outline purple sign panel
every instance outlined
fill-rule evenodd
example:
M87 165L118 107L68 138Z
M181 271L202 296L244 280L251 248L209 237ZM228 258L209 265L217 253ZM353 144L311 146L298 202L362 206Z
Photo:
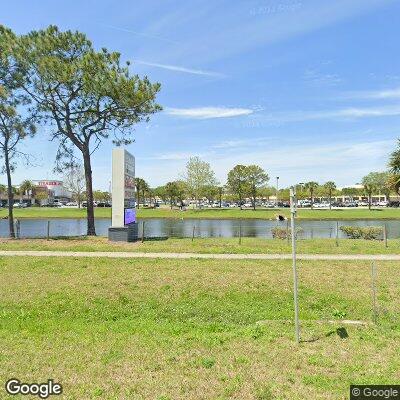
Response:
M124 225L128 225L132 223L136 222L136 209L126 208L124 211Z

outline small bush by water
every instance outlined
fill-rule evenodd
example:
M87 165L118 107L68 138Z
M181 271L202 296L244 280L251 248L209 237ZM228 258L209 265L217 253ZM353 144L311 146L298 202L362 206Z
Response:
M288 236L291 237L291 229L289 229L278 227L274 227L271 231L274 239L279 239L283 240L288 238ZM295 233L296 237L297 237L303 233L303 229L299 227L298 226L295 230Z
M381 227L377 227L373 226L367 227L344 226L343 226L341 226L340 229L343 232L351 239L357 239L376 240L380 240L382 237L383 232L383 228Z

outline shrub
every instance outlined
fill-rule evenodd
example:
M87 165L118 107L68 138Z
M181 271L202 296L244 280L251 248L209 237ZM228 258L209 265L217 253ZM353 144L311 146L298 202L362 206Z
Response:
M380 240L382 237L383 232L383 228L381 227L377 227L373 226L367 227L344 226L343 226L341 226L340 229L343 232L351 239L357 239L376 240Z
M287 230L286 228L276 227L274 227L271 231L274 239L280 239L282 240L287 239L288 235L291 237L291 229ZM296 239L303 231L303 229L299 227L298 226L295 230Z

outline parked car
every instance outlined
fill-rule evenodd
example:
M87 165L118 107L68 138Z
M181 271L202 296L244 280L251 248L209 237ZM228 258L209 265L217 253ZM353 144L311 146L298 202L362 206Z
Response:
M323 202L321 203L316 203L314 204L314 208L329 208L329 203Z
M15 208L26 208L27 206L27 204L22 202L17 202L19 203L14 203L13 206Z
M109 203L105 202L98 202L96 206L99 207L104 207L102 208L107 207L111 207L111 205Z

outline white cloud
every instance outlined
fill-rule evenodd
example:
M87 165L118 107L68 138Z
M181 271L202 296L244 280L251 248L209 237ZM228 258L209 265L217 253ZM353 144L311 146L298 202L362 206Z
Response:
M343 96L346 98L369 99L396 99L400 98L400 87L397 88L372 91L356 91L347 93Z
M333 110L309 111L287 111L264 114L259 113L251 117L247 122L249 126L263 126L263 124L280 123L303 121L327 119L338 120L356 119L380 117L400 116L400 105L387 105L389 106L375 107L350 107L341 109Z
M266 143L270 143L272 139L277 139L281 140L279 136L257 137L251 138L251 140L247 139L239 139L225 140L212 145L212 148L217 149L223 149L230 150L241 149L251 147L253 147L257 145L261 145Z
M139 64L155 67L173 71L199 75L217 77L224 77L225 75L221 73L190 68L185 67L166 64L163 64L139 60L134 61Z
M201 157L201 155L197 153L197 154L192 153L188 152L174 152L170 153L166 153L158 155L154 157L152 157L152 159L161 160L188 160L190 157L197 156Z
M338 84L342 82L342 80L339 76L338 74L330 73L324 73L314 69L309 69L305 71L304 76L304 80L311 83L319 85L324 85L333 86Z
M240 140L229 140L223 141L214 145L213 144L213 148L218 149L232 149L240 147L248 143L248 140L242 140L238 139Z
M225 118L234 117L252 114L254 112L252 109L244 108L238 108L216 107L201 107L197 108L167 108L166 113L170 115L198 119L204 119Z
M105 24L100 24L103 26L111 29L120 31L133 34L136 35L159 40L166 42L175 44L179 44L179 42L162 37L163 36L149 34L133 30Z

